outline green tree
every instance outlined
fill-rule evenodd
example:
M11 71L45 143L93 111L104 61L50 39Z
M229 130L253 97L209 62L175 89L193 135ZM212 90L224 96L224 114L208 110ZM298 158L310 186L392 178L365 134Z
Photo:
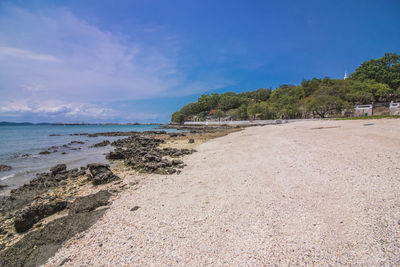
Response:
M222 94L219 99L219 108L225 111L232 109L237 108L243 103L243 99L236 95L232 95L232 93L224 93L226 94Z
M216 110L214 114L215 117L218 118L219 122L220 120L224 115L225 117L225 113L221 110Z
M378 59L374 59L367 61L363 63L350 75L351 79L363 81L368 80L373 80L378 83L386 84L390 87L393 92L400 87L400 56L395 53L385 53L384 56Z
M315 115L313 116L317 115L321 117L321 118L325 118L328 113L335 112L339 112L346 108L350 108L351 106L349 103L336 96L326 95L321 95L317 96L311 96L305 104L305 110L311 112Z
M189 117L197 114L201 112L203 110L198 102L193 102L195 103L190 103L181 108L180 112L184 115L185 119Z
M220 96L216 93L214 93L210 95L206 94L200 95L202 96L198 98L198 103L201 109L201 111L209 111L218 107Z
M262 113L263 113L263 109L261 104L259 103L252 103L254 104L250 104L247 108L247 113L251 120L252 119L256 119L256 117L261 117Z
M240 120L244 120L248 119L247 109L247 105L246 104L242 104L239 108L236 109L236 117L240 119Z
M388 85L383 83L379 83L373 80L366 80L362 81L356 80L351 80L350 83L350 87L347 94L345 98L351 100L351 97L355 95L358 96L365 96L369 95L372 96L370 100L362 99L365 102L359 101L360 105L374 101L386 101L391 99L395 97L395 90L392 90Z
M174 112L171 117L171 122L177 123L181 123L180 124L184 122L184 116L181 112L177 111L178 112Z

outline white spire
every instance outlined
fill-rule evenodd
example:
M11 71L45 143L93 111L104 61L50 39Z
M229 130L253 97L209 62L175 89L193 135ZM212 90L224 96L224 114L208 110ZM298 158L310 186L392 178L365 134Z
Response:
M348 72L345 72L344 79L345 80L348 78L347 73Z

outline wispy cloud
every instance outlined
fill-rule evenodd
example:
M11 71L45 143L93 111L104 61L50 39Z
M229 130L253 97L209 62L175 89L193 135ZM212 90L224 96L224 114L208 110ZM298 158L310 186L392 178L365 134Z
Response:
M11 47L1 47L0 45L0 57L4 56L19 57L31 60L43 61L54 62L59 62L61 61L57 58L50 55L48 55L40 54L29 51Z
M19 114L20 115L32 114L36 114L45 117L54 117L61 116L73 119L84 118L88 118L95 117L101 119L113 118L117 114L114 110L107 108L103 108L93 104L71 103L64 103L57 101L49 101L33 102L25 100L19 100L21 101L16 101L4 103L0 108L0 113L1 113L7 116Z
M39 12L32 12L10 6L3 6L0 24L8 27L0 27L0 96L0 115L5 114L27 112L57 115L67 117L82 114L95 118L112 112L108 109L94 108L95 103L109 103L125 100L143 99L164 96L179 95L198 92L214 85L200 81L187 81L187 74L178 65L180 41L174 33L169 34L159 25L140 27L129 36L119 32L109 32L87 22L65 9L43 9ZM48 108L43 104L39 104L44 100L61 105L56 108L52 106ZM214 84L220 86L228 84L221 79ZM148 41L140 34L151 35ZM116 111L119 107L113 107Z

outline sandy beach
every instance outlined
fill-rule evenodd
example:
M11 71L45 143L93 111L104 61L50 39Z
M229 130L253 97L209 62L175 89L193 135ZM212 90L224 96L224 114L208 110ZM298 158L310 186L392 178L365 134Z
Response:
M224 265L228 266L297 265L361 265L365 266L382 265L392 266L400 264L400 119L386 120L328 121L307 121L250 128L211 140L196 147L197 153L185 156L184 161L187 165L180 174L135 176L127 173L121 176L128 188L117 196L101 219L86 231L66 242L48 262L46 266L107 266L163 266L167 265L182 266Z

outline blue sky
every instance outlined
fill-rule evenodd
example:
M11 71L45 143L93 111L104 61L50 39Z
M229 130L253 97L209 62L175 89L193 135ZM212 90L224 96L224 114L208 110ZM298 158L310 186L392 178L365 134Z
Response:
M270 87L275 88L282 84L298 84L304 79L319 77L343 78L344 71L351 72L365 60L382 57L385 52L400 52L400 4L399 0L321 1L208 1L156 1L152 0L134 1L71 0L67 1L22 1L15 0L0 2L0 121L64 122L168 122L172 112L181 108L184 104L194 101L203 93L232 91L237 92Z

